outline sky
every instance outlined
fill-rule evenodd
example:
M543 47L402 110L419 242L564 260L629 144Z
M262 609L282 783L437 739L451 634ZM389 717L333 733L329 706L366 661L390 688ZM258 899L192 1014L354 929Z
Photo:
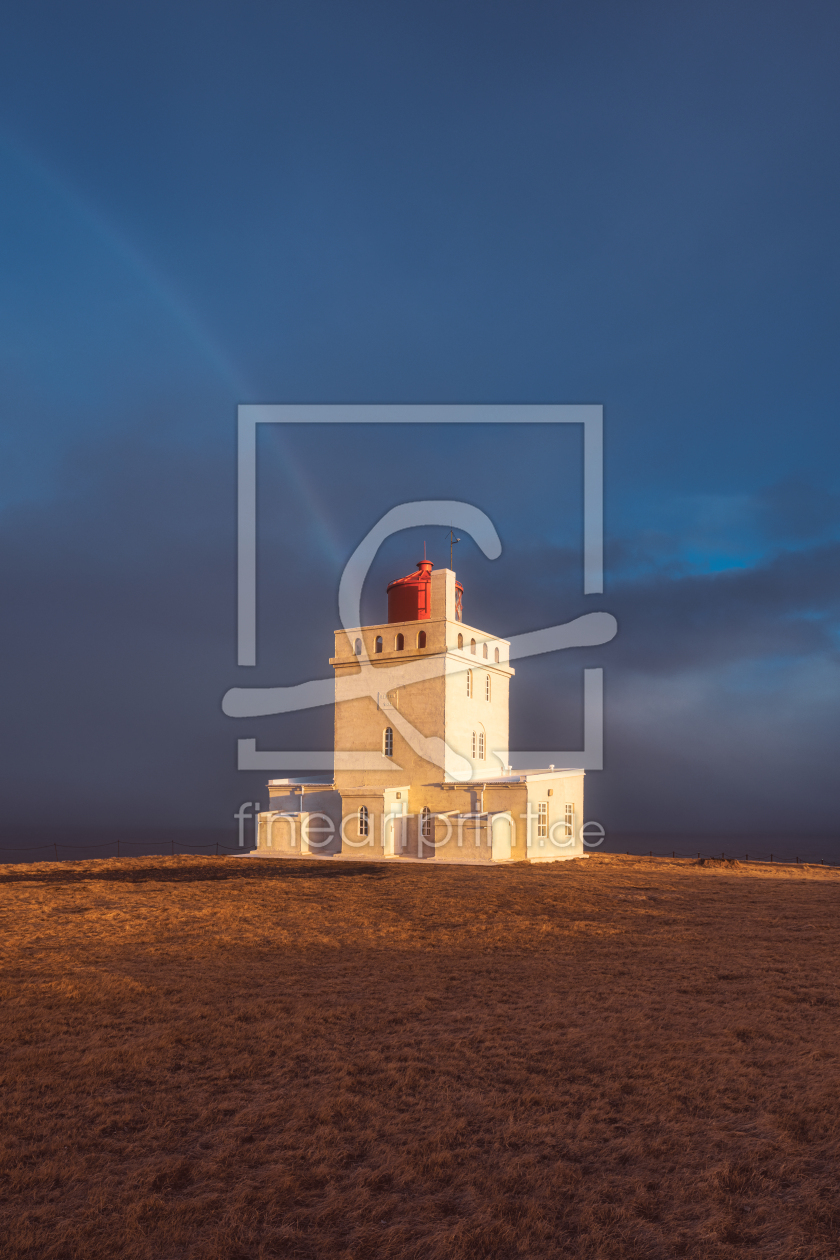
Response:
M0 808L3 829L110 826L231 828L240 802L267 799L264 774L236 770L236 738L256 738L261 748L330 748L331 709L249 720L225 718L220 700L229 687L288 684L328 676L340 575L355 546L388 508L411 499L463 499L492 517L504 546L492 562L464 535L454 554L468 621L504 637L603 609L616 615L620 631L610 644L521 661L510 700L512 748L581 747L583 668L605 670L605 767L586 776L587 814L613 834L840 833L836 762L840 733L838 391L840 12L832 3L442 3L27 3L9 2L0 47L0 529L4 687ZM263 428L259 437L259 664L236 666L236 408L249 403L600 403L605 409L605 580L603 596L581 594L581 438L574 426ZM407 530L382 546L364 590L365 619L384 621L386 582L411 570L423 552L446 564L445 530Z

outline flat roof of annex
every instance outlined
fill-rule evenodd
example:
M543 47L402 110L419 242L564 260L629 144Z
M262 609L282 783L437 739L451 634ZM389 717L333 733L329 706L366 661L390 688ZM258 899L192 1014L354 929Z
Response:
M431 785L450 790L480 786L489 787L511 785L537 780L548 780L586 775L583 768L567 768L542 767L538 768L512 771L501 775L492 775L457 781L445 781ZM333 781L319 782L295 778L269 780L269 786L299 786L319 790L335 788ZM365 785L364 790L375 790L375 786Z
M467 787L481 785L489 787L529 782L535 780L551 780L559 778L583 776L586 772L581 768L558 768L550 767L510 771L499 775L483 776L461 781L448 781L440 785L447 789L458 787Z

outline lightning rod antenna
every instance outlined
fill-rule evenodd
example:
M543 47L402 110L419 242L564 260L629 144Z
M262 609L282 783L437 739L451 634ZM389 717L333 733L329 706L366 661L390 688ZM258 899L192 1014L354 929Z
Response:
M453 567L453 557L452 553L454 545L460 542L460 538L454 537L454 529L450 527L449 535L450 549L450 571Z

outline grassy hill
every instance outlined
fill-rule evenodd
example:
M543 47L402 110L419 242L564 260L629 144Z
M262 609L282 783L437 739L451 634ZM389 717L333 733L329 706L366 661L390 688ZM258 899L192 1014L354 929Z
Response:
M415 864L174 857L0 867L2 967L0 1194L3 1257L65 1260L248 1260L266 1257L569 1258L782 1257L817 1260L840 1254L837 1185L840 1074L838 948L840 873L818 869L605 857L550 865L468 869Z

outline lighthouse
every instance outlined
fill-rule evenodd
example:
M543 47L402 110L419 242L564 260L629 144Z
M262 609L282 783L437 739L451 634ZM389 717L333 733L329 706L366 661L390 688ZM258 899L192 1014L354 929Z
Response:
M453 571L423 559L412 572L387 585L387 622L335 631L331 664L335 672L334 772L330 781L280 779L269 781L270 809L261 813L257 856L332 856L478 862L561 860L582 855L583 770L549 767L513 771L509 765L509 705L512 670L507 640L464 621L464 592Z

